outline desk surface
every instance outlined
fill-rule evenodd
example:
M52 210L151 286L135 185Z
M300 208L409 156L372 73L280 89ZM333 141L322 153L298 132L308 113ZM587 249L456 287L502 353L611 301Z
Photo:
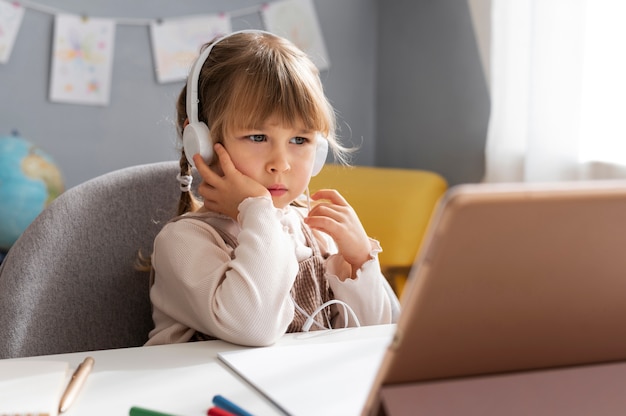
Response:
M87 356L93 356L96 362L93 371L75 403L63 416L127 415L133 405L181 416L205 416L215 394L221 394L239 404L254 415L269 416L284 414L264 396L218 359L218 354L249 349L221 341L201 342L53 355L6 360L58 360L68 362L73 369ZM626 406L626 362L614 363L438 381L389 387L384 393L393 405L388 410L394 414L412 416L417 408L431 415L448 414L481 415L488 414L527 415L561 414L576 415L622 415ZM346 366L365 367L370 373L375 372L380 363L375 360L364 363L360 351L346 351L346 346L382 345L381 338L391 339L395 324L293 334L287 334L269 349L276 350L286 346L298 346L297 350L314 349L323 351L326 357L301 358L316 373L325 373L330 378L340 378L344 394L351 394L349 383L337 373L345 373ZM305 382L311 378L311 372L286 378L283 365L277 366L276 375L285 384L289 384L312 403L334 399L323 388L312 390ZM342 411L341 416L360 414L362 405L358 399L348 411ZM356 369L347 376L356 379L362 375ZM328 356L329 346L331 351L337 345L337 356ZM317 414L334 414L324 410ZM334 386L326 383L326 390Z
M266 398L218 360L217 353L247 348L220 341L207 341L190 343L86 352L23 358L17 360L59 360L68 362L73 369L87 356L95 357L95 366L78 398L64 416L91 415L127 415L133 405L173 414L188 416L204 416L210 407L213 396L217 394L223 395L255 415L279 415L283 414ZM312 345L316 343L332 343L359 340L378 339L392 335L395 324L293 334L287 334L274 346L301 345ZM310 392L312 400L323 400L323 391ZM377 368L379 363L372 362L373 369ZM354 414L359 414L360 409L354 409Z

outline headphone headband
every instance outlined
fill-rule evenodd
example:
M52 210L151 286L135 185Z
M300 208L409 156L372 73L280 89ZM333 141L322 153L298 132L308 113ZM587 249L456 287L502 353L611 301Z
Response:
M208 58L214 46L226 39L234 35L244 33L270 34L272 33L266 31L253 29L245 29L227 34L217 39L202 51L192 66L187 81L186 104L186 112L190 123L195 123L199 122L198 111L199 98L198 97L198 83L201 70L205 62Z

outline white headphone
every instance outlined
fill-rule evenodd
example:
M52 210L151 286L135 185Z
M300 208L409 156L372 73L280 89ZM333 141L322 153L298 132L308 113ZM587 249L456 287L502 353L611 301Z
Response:
M198 81L202 66L210 54L214 46L230 36L241 33L270 33L260 30L241 30L224 36L218 39L206 48L199 56L193 65L187 80L186 101L186 109L189 122L183 131L183 145L188 162L195 167L192 157L198 152L204 160L209 161L213 156L212 142L209 127L203 122L199 121L198 114ZM321 171L326 161L328 150L328 141L320 133L316 138L316 153L311 175L315 176Z

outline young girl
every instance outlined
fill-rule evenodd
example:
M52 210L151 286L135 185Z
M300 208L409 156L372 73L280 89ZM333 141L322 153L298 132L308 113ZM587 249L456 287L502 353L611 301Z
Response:
M309 197L315 201L311 210L301 201L314 171L316 153L327 144L339 160L345 160L346 150L335 140L335 113L326 98L316 68L304 53L287 40L262 31L241 31L217 40L205 50L209 56L198 60L197 84L191 75L178 100L178 125L186 142L189 128L195 136L198 122L210 127L199 140L209 140L214 154L206 161L200 154L186 155L201 150L201 144L183 147L180 164L181 199L178 216L164 226L155 239L151 261L153 276L150 293L155 327L150 333L147 345L173 343L216 338L243 345L262 346L272 344L285 333L336 327L392 323L399 309L398 301L381 273L377 255L381 250L379 244L368 237L353 209L336 190L321 190ZM190 190L191 164L195 165L203 180L197 189L204 201L195 200Z

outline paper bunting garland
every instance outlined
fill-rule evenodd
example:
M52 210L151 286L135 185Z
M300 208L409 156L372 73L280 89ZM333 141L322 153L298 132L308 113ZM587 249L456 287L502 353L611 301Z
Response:
M7 63L20 28L25 9L32 9L55 16L49 96L50 100L56 102L96 105L108 105L110 98L112 70L116 24L149 26L156 78L159 83L182 81L187 77L190 65L197 56L202 45L218 36L232 32L231 21L233 17L239 17L260 12L266 30L288 38L309 55L321 71L329 68L329 61L314 5L313 0L286 0L267 3L219 14L209 14L167 19L137 19L84 17L63 12L52 7L27 0L16 2L0 0L0 63Z

